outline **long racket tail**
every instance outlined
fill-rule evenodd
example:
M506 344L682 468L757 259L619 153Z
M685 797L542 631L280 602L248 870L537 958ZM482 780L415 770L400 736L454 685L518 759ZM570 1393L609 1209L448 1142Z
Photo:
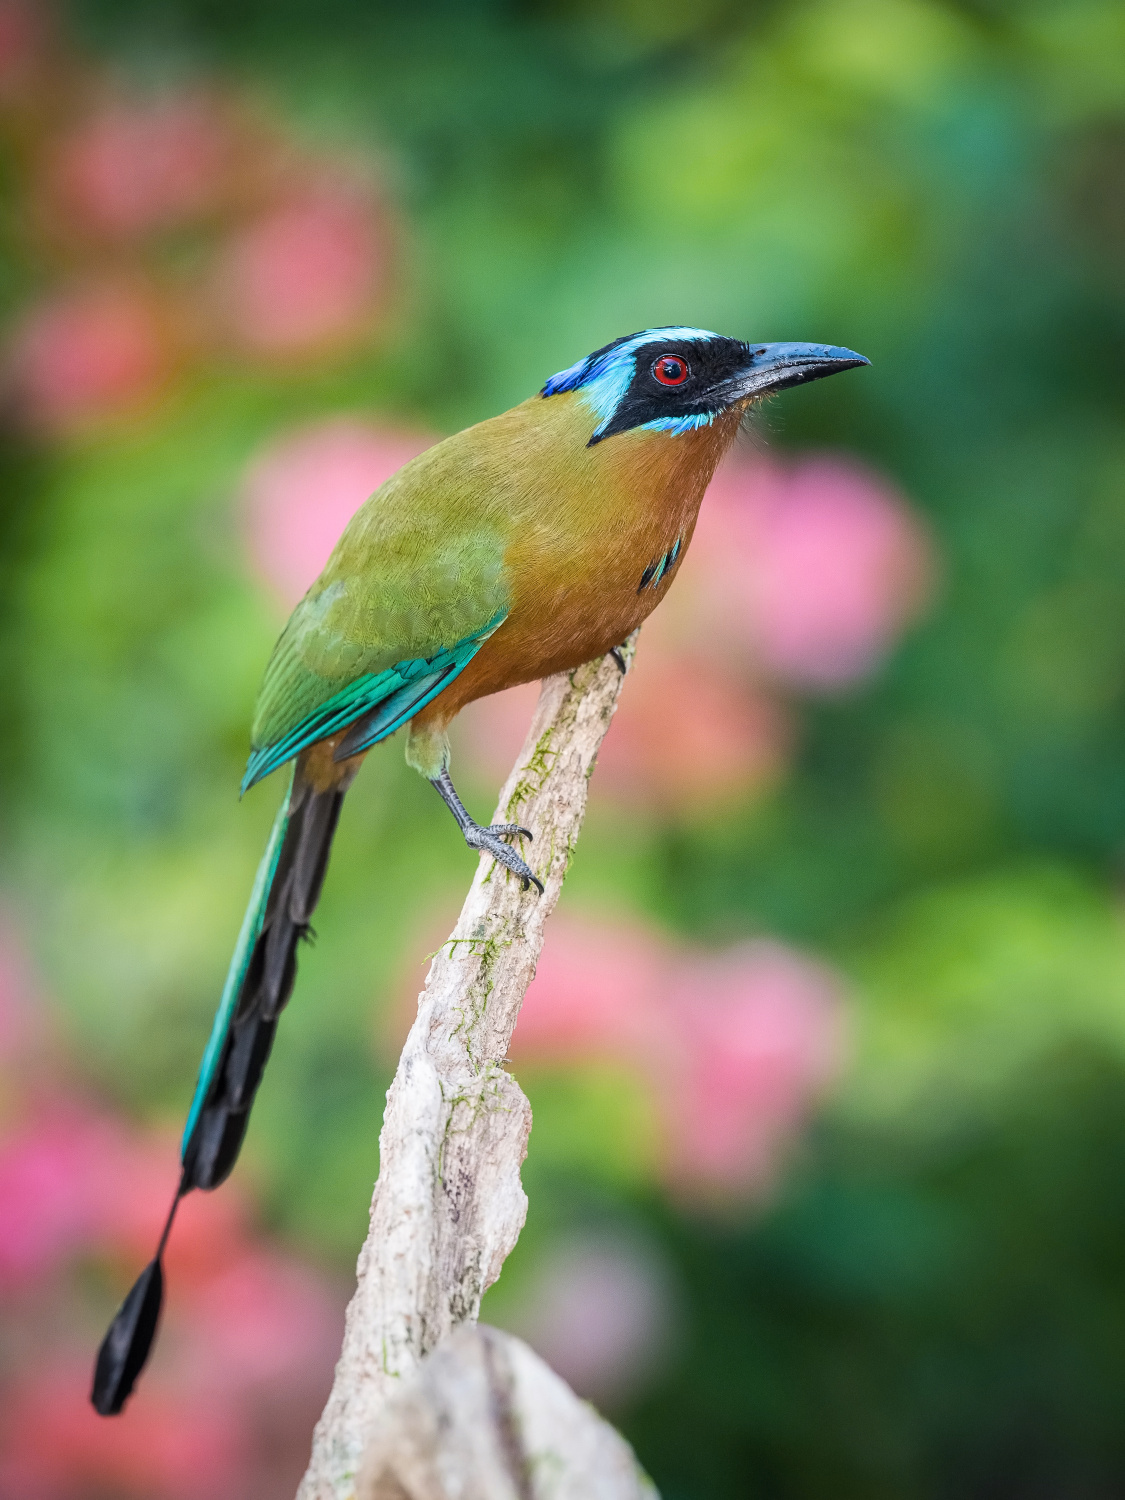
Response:
M124 1301L98 1350L91 1400L100 1415L119 1415L148 1357L156 1332L163 1296L162 1255L180 1199L193 1188L214 1189L230 1174L239 1153L253 1102L273 1041L279 1015L291 995L295 979L298 942L305 936L322 887L347 782L319 793L303 780L298 768L279 810L259 867L202 1063L183 1138L181 1179L156 1253Z

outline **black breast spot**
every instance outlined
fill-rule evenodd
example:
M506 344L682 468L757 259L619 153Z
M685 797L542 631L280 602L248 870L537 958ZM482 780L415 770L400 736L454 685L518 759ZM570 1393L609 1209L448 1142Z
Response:
M678 537L672 547L659 559L648 565L643 573L637 591L638 595L650 586L655 587L659 585L665 574L673 565L677 559L681 550L682 542L682 537Z

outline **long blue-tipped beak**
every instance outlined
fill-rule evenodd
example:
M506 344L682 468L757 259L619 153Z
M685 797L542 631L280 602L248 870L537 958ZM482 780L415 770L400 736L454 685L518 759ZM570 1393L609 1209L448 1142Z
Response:
M756 346L746 368L722 383L718 393L730 404L747 397L761 395L822 378L841 371L871 363L863 356L846 348L808 343L774 343Z

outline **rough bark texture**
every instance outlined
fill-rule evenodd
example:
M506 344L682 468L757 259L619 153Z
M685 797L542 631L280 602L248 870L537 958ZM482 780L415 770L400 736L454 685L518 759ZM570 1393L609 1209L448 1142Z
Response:
M628 1444L518 1339L492 1328L469 1326L452 1335L396 1393L377 1422L357 1480L357 1500L659 1500Z
M531 1123L528 1101L503 1066L510 1038L541 949L545 922L554 908L584 815L589 778L624 678L611 656L545 682L524 748L500 795L495 822L518 822L533 830L534 841L523 845L524 856L546 887L540 896L483 856L454 932L435 957L390 1090L380 1137L380 1171L371 1206L369 1234L359 1257L357 1289L348 1310L344 1342L329 1401L314 1434L312 1457L297 1500L352 1500L362 1455L388 1401L422 1359L460 1324L477 1319L482 1293L495 1281L523 1226L527 1204L519 1176Z

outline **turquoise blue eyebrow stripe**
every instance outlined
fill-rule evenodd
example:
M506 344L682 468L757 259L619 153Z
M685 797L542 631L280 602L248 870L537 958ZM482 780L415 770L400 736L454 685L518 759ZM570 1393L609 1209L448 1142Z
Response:
M647 344L664 340L707 340L717 337L713 332L696 328L673 326L646 330L596 356L588 356L548 380L541 391L544 397L571 391L579 391L598 416L599 424L592 436L599 436L612 419L636 372L637 354ZM642 425L650 429L681 433L709 424L714 420L713 414L696 414L691 416L660 418Z

